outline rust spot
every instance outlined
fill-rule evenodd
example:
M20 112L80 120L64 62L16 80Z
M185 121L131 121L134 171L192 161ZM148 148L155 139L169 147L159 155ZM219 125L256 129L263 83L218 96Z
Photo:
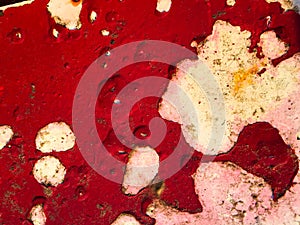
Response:
M233 87L234 95L235 95L239 92L241 88L245 87L245 86L253 84L253 79L252 81L253 75L255 75L258 71L259 70L257 65L255 65L249 69L245 70L246 69L241 69L236 72L234 72L233 77Z
M83 0L70 0L71 4L75 7L79 5L82 1Z

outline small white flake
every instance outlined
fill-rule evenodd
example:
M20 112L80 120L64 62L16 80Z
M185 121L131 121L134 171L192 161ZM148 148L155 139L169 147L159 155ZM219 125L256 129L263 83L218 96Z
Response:
M235 0L227 0L226 3L228 6L234 6L236 2Z
M47 6L48 11L50 12L51 16L55 21L58 24L62 25L71 30L77 29L81 29L81 24L79 16L82 8L82 1L76 2L71 1L73 0L50 0Z
M117 217L117 219L110 225L140 225L140 224L133 215L128 214L124 213L123 213L121 214Z
M2 125L4 126L0 126L0 150L4 148L7 143L9 142L13 135L14 134L13 131L10 126L6 125Z
M97 13L94 11L93 10L90 14L90 22L92 23L96 20L97 16Z
M45 225L46 223L46 216L43 209L43 206L39 204L39 205L34 206L31 210L30 213L30 220L32 221L33 225Z
M53 156L44 156L36 162L33 168L33 174L35 179L40 183L45 185L56 186L64 181L65 173L66 175L66 170L65 168L59 160Z
M160 12L168 12L170 10L172 2L171 0L158 0L157 3L156 10Z
M107 36L111 33L107 30L103 29L102 31L101 29L101 33L103 36Z
M159 157L155 150L149 147L138 147L133 150L130 153L124 176L122 187L123 187L123 192L126 194L134 195L138 193L142 189L150 184L158 173L159 163Z
M38 131L35 142L36 144L36 148L42 152L44 153L48 153L54 151L60 152L61 151L66 151L74 147L75 143L75 137L72 131L68 125L66 123L62 122L53 122L44 127Z
M52 33L55 38L58 38L59 34L59 33L55 28L54 30L53 28Z

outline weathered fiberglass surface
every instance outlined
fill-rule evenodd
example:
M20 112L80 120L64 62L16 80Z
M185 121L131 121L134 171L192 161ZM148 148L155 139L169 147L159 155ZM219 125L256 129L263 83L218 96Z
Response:
M0 225L99 224L162 224L166 225L195 224L300 225L300 177L299 173L300 141L300 28L299 1L285 0L188 0L30 0L24 1L0 0L0 173Z

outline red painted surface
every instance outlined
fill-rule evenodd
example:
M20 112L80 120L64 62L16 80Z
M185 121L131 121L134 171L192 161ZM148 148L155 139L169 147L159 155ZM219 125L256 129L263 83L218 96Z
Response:
M108 181L96 173L86 164L77 147L70 151L52 154L58 157L67 168L67 175L64 183L55 188L51 188L47 191L34 180L31 172L34 162L43 155L35 149L34 141L37 132L40 128L53 121L64 121L71 125L72 105L75 88L84 71L96 58L110 49L131 41L149 39L163 40L177 43L191 49L190 44L193 39L202 40L211 32L214 21L218 19L226 20L252 32L252 47L256 46L259 36L263 31L274 29L282 40L290 44L289 53L279 59L276 63L290 56L300 50L299 36L300 18L295 12L283 13L278 3L268 4L262 0L248 1L238 1L234 7L225 6L225 1L174 0L170 12L161 14L155 12L156 0L137 1L129 0L118 1L110 0L91 1L85 0L81 14L82 29L70 31L54 23L46 8L47 1L36 1L32 4L6 10L0 18L0 42L1 50L0 63L1 67L0 76L0 124L10 124L15 132L15 136L0 153L0 202L0 224L29 224L28 214L32 206L38 203L43 203L47 217L47 224L109 224L121 213L126 211L133 214L144 224L152 224L154 220L144 215L145 207L155 195L151 189L146 189L136 196L126 196L121 191L121 186ZM245 129L234 149L224 159L232 161L254 174L262 177L273 186L275 199L279 198L291 184L293 177L298 170L292 150L284 144L277 132L266 124L256 124ZM110 121L110 112L114 97L127 83L140 77L153 75L167 77L171 75L172 68L158 63L140 63L123 69L108 83L100 95L96 111L96 118L99 135L113 156L126 162L127 154L118 154L119 148L123 148L112 132ZM201 211L201 206L195 193L191 175L197 168L201 154L195 154L187 166L165 182L166 187L161 197L167 203L186 211L195 212ZM157 107L159 99L148 98L137 103L131 113L132 121L131 126L134 131L147 133L147 124L152 117L158 116ZM168 121L168 136L157 149L161 159L166 158L177 143L180 133L180 125ZM88 14L93 10L97 12L97 19L92 25L88 19ZM271 27L266 27L265 16L272 15ZM108 37L103 37L100 32L103 28L112 31ZM166 84L152 87L162 94ZM52 34L53 27L59 31L60 36L57 40ZM252 139L244 138L248 132L257 134ZM272 135L263 136L265 129L272 129ZM253 155L253 161L245 160L245 155ZM22 37L18 38L15 32L20 32ZM254 160L259 163L252 167ZM284 150L279 154L278 149ZM249 144L251 148L245 148ZM49 190L53 193L49 196Z

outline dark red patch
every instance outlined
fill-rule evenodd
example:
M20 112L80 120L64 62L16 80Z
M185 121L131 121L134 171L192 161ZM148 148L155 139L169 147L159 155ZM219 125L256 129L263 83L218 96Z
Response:
M224 155L219 155L214 161L231 161L249 172L259 177L262 177L265 181L271 185L273 193L273 199L276 200L283 195L290 187L294 178L297 173L299 168L298 159L293 149L285 143L279 134L278 130L273 127L268 123L264 122L261 122L252 124L245 127L240 134L237 143L230 152Z

